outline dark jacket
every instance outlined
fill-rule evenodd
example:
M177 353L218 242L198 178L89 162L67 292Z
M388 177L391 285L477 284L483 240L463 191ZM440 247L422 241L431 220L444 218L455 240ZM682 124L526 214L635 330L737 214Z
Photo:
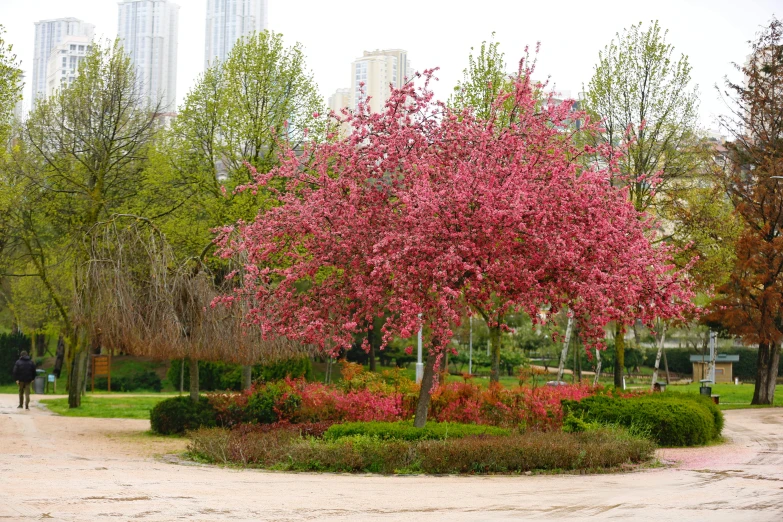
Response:
M36 376L36 366L29 356L23 356L18 360L16 362L13 371L13 376L15 380L22 382L33 382Z

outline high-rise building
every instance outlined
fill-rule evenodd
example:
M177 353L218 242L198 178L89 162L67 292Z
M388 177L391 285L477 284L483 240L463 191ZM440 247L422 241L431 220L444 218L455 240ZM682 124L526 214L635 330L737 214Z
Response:
M365 51L362 57L356 59L351 65L351 79L350 96L346 100L345 93L346 89L339 89L329 100L330 109L337 111L341 108L347 107L353 110L357 109L360 103L368 97L372 98L369 103L371 112L380 112L390 95L390 86L397 88L401 87L407 79L411 79L413 75L413 70L407 55L407 51L399 49ZM345 105L338 106L341 103Z
M47 66L46 85L45 97L51 96L58 90L68 86L74 81L78 72L79 65L84 59L91 48L91 39L84 36L73 35L67 37L51 51Z
M21 121L23 117L23 108L24 108L22 96L19 96L14 108L14 116L17 121ZM25 77L24 73L22 73L19 80L20 90L24 88L25 81Z
M339 88L328 100L328 108L338 114L343 108L347 108L351 106L351 88Z
M53 49L70 37L83 37L90 41L94 35L94 25L87 23L75 18L70 17L57 19L43 20L35 23L35 40L32 77L31 108L35 106L36 100L46 98L48 74L47 70Z
M267 29L268 23L268 0L207 0L205 44L205 70L218 61L224 61L238 39L244 36Z
M147 104L151 107L159 107L159 112L171 111L175 108L176 96L178 25L179 6L167 0L119 0L118 37L136 69L137 81Z

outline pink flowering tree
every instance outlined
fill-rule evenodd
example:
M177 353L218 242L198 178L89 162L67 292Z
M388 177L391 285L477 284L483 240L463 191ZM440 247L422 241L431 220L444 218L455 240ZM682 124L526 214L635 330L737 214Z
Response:
M523 63L510 91L500 93L490 118L477 118L468 109L456 114L434 100L428 86L434 71L425 71L421 89L410 84L393 91L382 113L372 115L364 104L355 114L345 112L340 119L352 129L348 138L312 145L298 155L290 150L279 169L258 177L248 190L272 189L272 179L283 180L284 188L277 190L280 206L259 215L254 222L227 227L218 239L222 256L247 256L243 280L235 294L223 298L227 303L240 298L250 304L247 320L269 335L280 335L315 344L333 352L350 346L356 332L386 309L388 318L383 327L383 345L394 335L409 337L424 323L429 348L415 419L416 426L424 426L437 367L455 326L471 308L487 317L497 339L505 313L523 310L535 319L543 306L554 312L568 306L584 335L599 344L606 324L613 320L679 318L690 306L691 290L684 273L673 271L666 248L652 247L648 235L649 222L629 204L625 193L606 182L613 165L604 170L580 166L580 155L602 151L577 147L572 139L574 115L569 104L542 105ZM511 123L494 121L502 106L508 118L508 107L513 106ZM493 360L493 376L498 376L498 363ZM500 342L492 342L498 358Z

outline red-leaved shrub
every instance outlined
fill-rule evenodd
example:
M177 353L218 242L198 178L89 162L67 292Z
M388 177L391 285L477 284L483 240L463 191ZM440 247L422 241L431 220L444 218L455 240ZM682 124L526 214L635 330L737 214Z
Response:
M230 427L250 422L299 424L304 423L359 421L392 421L410 419L413 415L417 390L384 383L365 376L358 377L354 374L350 385L336 386L310 382L300 378L256 385L248 391L236 394L214 394L209 396L219 425ZM601 388L587 385L530 388L523 386L507 389L496 384L484 389L470 381L442 384L433 391L429 418L436 421L492 425L544 431L561 427L563 414L561 400L579 400L595 394ZM268 414L259 419L258 410L262 405ZM249 412L248 404L256 405L256 410Z

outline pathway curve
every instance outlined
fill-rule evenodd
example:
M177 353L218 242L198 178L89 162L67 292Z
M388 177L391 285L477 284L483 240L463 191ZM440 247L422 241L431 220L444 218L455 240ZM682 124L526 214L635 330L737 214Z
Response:
M337 520L475 521L609 519L643 521L783 521L783 409L725 411L727 444L705 448L660 450L659 458L678 465L624 474L535 476L389 476L266 472L168 463L161 455L184 450L183 440L150 436L148 420L69 418L52 415L31 402L31 411L17 410L14 395L0 395L0 521L51 520L75 521L272 520L276 521Z

